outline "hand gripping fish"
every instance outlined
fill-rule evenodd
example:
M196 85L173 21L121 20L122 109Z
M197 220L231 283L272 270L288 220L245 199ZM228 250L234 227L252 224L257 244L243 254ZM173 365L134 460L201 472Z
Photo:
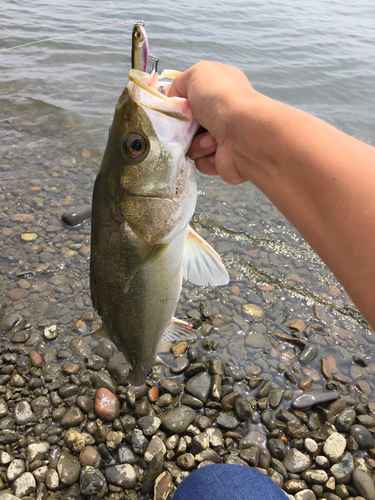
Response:
M173 318L180 295L183 277L198 285L223 285L229 282L228 274L215 250L190 228L189 223L196 205L197 191L192 162L185 155L197 128L187 99L167 97L169 84L162 79L173 79L177 72L165 71L159 76L131 70L129 76L130 81L118 101L103 160L95 183L93 195L90 277L92 301L103 322L102 332L123 352L131 368L129 382L135 385L143 385L146 373L155 363L159 341L180 338L188 328ZM166 95L158 91L162 85Z

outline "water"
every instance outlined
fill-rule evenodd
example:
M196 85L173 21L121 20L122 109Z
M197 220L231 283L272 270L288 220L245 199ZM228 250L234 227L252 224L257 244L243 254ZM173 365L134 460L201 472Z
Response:
M130 63L131 26L119 26L0 52L0 204L2 268L0 272L0 297L9 309L42 324L46 320L57 320L46 312L52 301L68 309L57 319L71 327L91 305L88 287L88 263L84 252L89 244L90 226L69 230L61 226L60 217L65 209L90 201L94 178L99 167L116 101L126 84ZM355 5L340 1L261 2L246 0L207 2L158 2L157 6L142 1L128 8L114 0L103 3L67 1L59 4L40 1L28 6L22 1L2 1L0 50L32 41L69 34L132 19L145 19L152 54L160 58L160 68L185 69L202 58L236 65L245 72L255 89L272 97L316 115L351 135L375 146L374 132L375 6L370 0ZM284 320L301 317L307 324L319 321L334 344L341 339L336 335L340 328L348 332L347 346L373 355L364 323L340 285L294 229L258 190L251 185L229 186L218 180L198 175L199 197L194 225L222 254L232 279L229 287L216 291L198 289L188 284L184 287L179 313L183 315L189 307L198 307L200 296L207 297L214 307L226 308L228 315L240 304L233 302L233 286L239 286L239 300L260 304L266 313L264 322L253 327L270 332L284 328ZM28 224L11 221L15 213L34 213L35 221ZM33 257L32 244L40 245L53 259ZM23 279L29 283L19 282L23 271L36 268L42 262L47 268ZM24 287L27 293L21 302L11 298L8 291ZM27 244L20 235L26 232L36 232L37 240ZM34 284L43 279L48 287L42 291ZM62 284L55 277L65 273L67 281ZM254 326L248 323L248 330L234 332L238 337Z

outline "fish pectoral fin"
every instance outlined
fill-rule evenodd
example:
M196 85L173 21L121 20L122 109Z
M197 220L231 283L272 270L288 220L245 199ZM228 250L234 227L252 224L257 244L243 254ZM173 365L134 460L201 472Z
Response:
M180 320L174 317L170 325L167 329L162 338L163 342L167 341L172 342L185 341L189 341L196 340L197 337L193 328L190 324L184 321Z
M178 368L178 364L177 363L174 359L169 356L165 354L158 354L156 357L156 364L166 366L170 368L174 368L174 369Z
M229 276L227 271L222 263L221 259L217 252L200 236L189 226L189 233L183 256L183 275L185 279L197 285L201 286L210 285L214 286L227 284L229 281Z
M157 257L160 253L164 251L169 244L170 243L165 243L167 244L158 244L152 247L150 251L143 257L139 263L131 273L125 284L124 289L124 294L126 294L129 290L130 285L132 280L136 274L146 263L151 261L152 259Z

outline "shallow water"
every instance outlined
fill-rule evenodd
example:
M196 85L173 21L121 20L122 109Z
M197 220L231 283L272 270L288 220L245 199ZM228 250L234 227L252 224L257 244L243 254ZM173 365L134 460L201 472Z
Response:
M0 52L0 186L1 254L0 284L1 302L8 305L8 312L17 312L35 324L58 322L71 328L90 307L87 251L91 226L69 229L61 224L61 214L68 208L90 202L94 179L99 167L116 101L126 83L130 62L130 26L122 25L74 36ZM238 0L233 3L218 1L213 8L208 2L159 2L157 10L146 2L138 2L136 10L126 9L119 2L111 1L101 5L72 2L56 5L49 2L38 2L30 8L19 1L2 3L0 50L29 42L113 24L118 20L145 19L152 53L160 58L160 68L184 69L200 59L211 59L235 65L244 71L256 89L272 97L314 114L352 135L374 145L374 100L375 48L373 37L375 7L369 0L355 6L341 2L260 2ZM207 300L231 320L231 327L216 330L211 336L243 345L244 334L251 331L262 332L289 331L285 324L289 319L302 318L306 325L318 322L323 326L329 344L343 343L349 351L366 353L370 364L375 360L371 333L340 285L296 231L260 192L251 185L229 186L218 180L198 175L199 196L194 226L223 256L231 277L230 286L210 291L185 284L178 312L181 317L190 309L197 309L201 300ZM249 318L241 308L242 302L257 304L265 311L265 317L259 321ZM251 358L241 359L223 343L219 354L245 366ZM13 214L33 214L33 221L16 221ZM20 236L25 233L36 233L36 239L28 243Z

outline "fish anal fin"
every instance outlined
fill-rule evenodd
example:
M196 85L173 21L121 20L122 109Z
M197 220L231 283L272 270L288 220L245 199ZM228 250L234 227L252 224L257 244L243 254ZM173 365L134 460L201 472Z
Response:
M113 343L105 327L103 326L91 333L91 335L98 336L99 336L105 339L111 341L109 342Z
M221 259L217 252L200 236L189 226L189 235L185 246L183 260L183 274L185 279L197 285L202 286L210 285L214 286L227 284L229 281L229 276L227 271L222 263Z
M171 323L164 334L162 338L163 342L169 341L170 342L189 341L196 340L197 337L193 328L190 324L184 321L180 320L176 318L173 318Z

